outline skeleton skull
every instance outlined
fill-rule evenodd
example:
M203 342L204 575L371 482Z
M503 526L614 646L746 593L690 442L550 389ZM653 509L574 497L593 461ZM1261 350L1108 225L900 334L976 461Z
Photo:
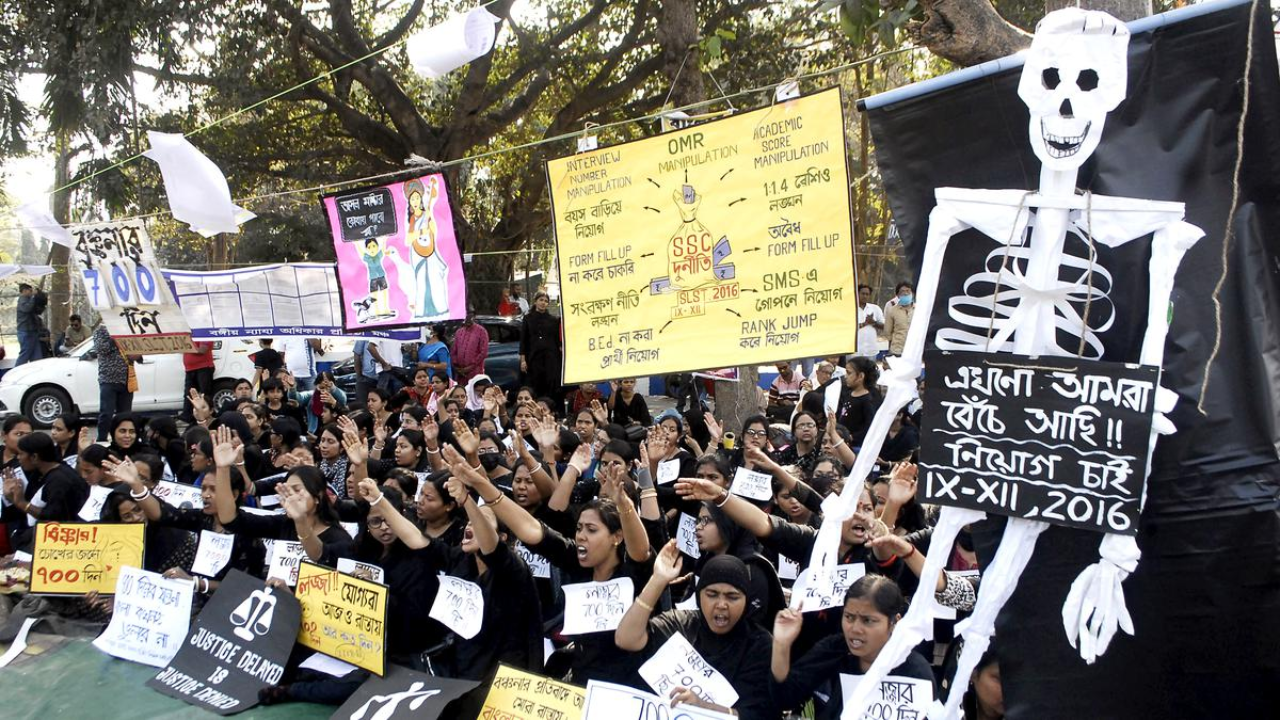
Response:
M1079 168L1098 146L1107 113L1116 108L1127 94L1127 51L1129 32L1125 25L1106 13L1068 8L1047 15L1040 23L1029 50L1017 92L1030 111L1030 139L1034 152L1047 169L1072 170Z

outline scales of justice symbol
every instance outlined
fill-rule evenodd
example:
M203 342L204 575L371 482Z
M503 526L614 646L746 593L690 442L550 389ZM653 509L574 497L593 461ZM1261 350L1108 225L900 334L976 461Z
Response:
M915 397L931 315L942 276L951 272L943 261L950 239L971 228L998 243L982 270L965 278L964 295L946 299L950 326L939 330L933 342L941 350L1077 357L1084 361L1100 359L1106 350L1099 337L1126 308L1115 308L1108 295L1112 273L1098 263L1096 243L1111 249L1150 236L1149 266L1122 268L1126 272L1149 272L1146 324L1138 356L1114 359L1161 367L1168 324L1168 306L1176 271L1184 254L1204 233L1184 221L1184 204L1076 192L1077 171L1099 146L1106 117L1127 97L1128 28L1106 13L1068 8L1047 15L1038 26L1020 78L1018 94L1030 110L1029 141L1042 165L1038 190L938 188L930 217L923 265L918 287L919 307L908 334L902 357L892 359L884 379L888 390L850 474L849 488L862 488L894 415ZM1133 536L1107 533L1099 544L1099 560L1085 569L1074 582L1061 611L1068 640L1088 664L1104 653L1118 629L1134 634L1121 583L1135 570L1141 555ZM990 643L997 614L1012 594L1048 522L1010 516L999 548L986 569L972 616L955 628L965 640L954 677L967 678ZM844 718L861 718L881 681L922 641L930 638L938 604L932 592L948 552L929 553L910 609L844 708ZM858 492L851 491L824 501L825 521L810 563L822 573L834 567L841 523L853 514ZM986 512L943 506L930 545L950 549L962 527L986 519ZM1173 408L1175 393L1158 388L1147 460L1158 436L1176 430L1164 414ZM962 691L931 707L929 718L959 718ZM1067 248L1086 247L1086 257L1074 256Z

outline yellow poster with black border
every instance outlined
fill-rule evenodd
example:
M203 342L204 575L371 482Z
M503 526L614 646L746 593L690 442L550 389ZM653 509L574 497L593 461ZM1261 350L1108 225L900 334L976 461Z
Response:
M842 101L836 88L713 122L547 162L564 314L564 384L726 367L845 353L854 350L858 318Z

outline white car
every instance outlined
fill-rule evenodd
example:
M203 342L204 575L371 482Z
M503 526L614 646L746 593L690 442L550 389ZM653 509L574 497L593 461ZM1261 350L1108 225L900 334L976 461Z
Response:
M89 340L78 346L66 357L44 359L9 370L0 380L0 416L20 413L30 418L37 427L48 427L58 415L76 410L88 419L96 419L99 409L99 387L96 357L93 351L93 341ZM135 366L139 389L134 395L132 410L141 413L176 413L182 409L185 371L181 354L146 355ZM248 356L259 348L257 340L232 340L214 341L214 408L231 398L236 380L253 377L254 365Z

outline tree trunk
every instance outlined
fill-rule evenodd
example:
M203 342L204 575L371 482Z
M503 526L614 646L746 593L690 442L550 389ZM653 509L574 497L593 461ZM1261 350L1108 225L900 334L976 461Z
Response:
M71 311L71 295L73 269L70 264L70 249L59 243L51 243L49 264L57 270L50 278L48 316L51 345L60 333L65 331ZM54 187L63 187L70 181L70 153L66 136L60 136L56 142L55 172ZM64 226L70 223L70 189L52 194L52 212L55 219Z
M671 85L670 101L675 108L704 100L706 96L697 47L699 38L696 1L692 0L663 0L660 18L655 35L663 50L663 74Z

